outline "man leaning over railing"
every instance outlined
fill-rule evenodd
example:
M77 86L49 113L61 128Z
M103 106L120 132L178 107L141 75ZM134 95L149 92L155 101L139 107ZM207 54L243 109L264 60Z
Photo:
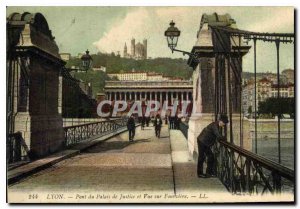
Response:
M206 127L205 127L197 138L198 148L198 161L197 174L199 178L215 177L216 174L214 168L214 156L211 150L211 148L217 140L219 140L224 139L219 130L220 127L224 127L228 122L228 117L225 115L220 115L219 119L216 121L211 123ZM204 161L207 156L207 165L206 174L203 173L203 165Z

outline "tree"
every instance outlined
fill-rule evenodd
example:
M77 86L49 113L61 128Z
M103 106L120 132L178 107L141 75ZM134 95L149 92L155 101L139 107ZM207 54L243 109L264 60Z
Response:
M272 114L272 116L285 114L289 114L292 118L294 117L295 109L295 107L294 98L269 98L262 102L259 102L259 106L258 110L259 114Z
M131 72L135 68L137 71L163 73L166 76L175 77L179 77L187 80L191 78L193 72L187 64L187 60L183 59L160 58L141 60L130 59L121 57L117 57L115 53L108 54L102 53L92 54L93 62L93 66L97 67L104 66L106 67L106 72L110 73ZM105 80L109 80L107 74L100 71L88 71L86 76L87 76L88 81L92 83L92 86L94 95L98 92L103 91ZM81 62L80 58L73 57L67 62L66 67L71 68L72 66L79 67L81 66ZM75 72L72 75L79 79L85 80L85 75L79 72Z

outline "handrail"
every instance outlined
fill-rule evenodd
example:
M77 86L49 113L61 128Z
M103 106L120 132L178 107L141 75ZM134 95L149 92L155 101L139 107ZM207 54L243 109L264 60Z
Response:
M274 193L281 193L283 189L290 191L294 190L295 178L293 170L249 151L223 140L219 140L213 148L215 163L215 171L220 180L228 190L235 194L240 193L250 193L263 194L267 192Z
M294 181L295 180L294 171L291 169L277 163L273 161L261 156L237 146L226 141L220 140L219 143L227 147L240 154L244 156L244 157L251 158L251 160L256 162L268 169L274 171L278 172L280 175L290 180L290 181Z
M279 193L288 188L292 188L294 191L295 178L295 174L293 170L266 158L256 154L224 140L218 140L213 149L215 164L214 168L219 179L228 190L235 194L240 193L259 193L263 194L267 191L272 193L276 192ZM185 132L188 130L188 123L180 122L180 129L186 138ZM291 189L287 190L291 192Z
M93 137L105 135L111 133L120 129L126 127L127 118L120 118L119 119L102 121L83 124L71 126L68 126L63 128L65 133L65 146L68 146L76 144Z

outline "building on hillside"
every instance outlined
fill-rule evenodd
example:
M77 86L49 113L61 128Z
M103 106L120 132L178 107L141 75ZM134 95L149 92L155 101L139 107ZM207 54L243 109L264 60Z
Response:
M71 54L69 53L61 53L59 54L61 58L61 59L65 61L69 61L71 58Z
M294 96L294 84L290 83L288 84L284 84L279 86L280 89L279 90L280 97L287 98L295 97ZM277 84L273 84L271 87L271 92L270 97L277 97L278 93L278 86Z
M147 39L145 39L144 38L143 43L137 42L139 43L135 44L135 39L133 38L132 37L130 49L131 52L129 54L126 42L125 43L123 53L123 57L126 58L130 58L138 60L145 59L147 59Z
M106 67L102 66L96 66L91 69L94 71L99 71L106 72Z
M160 73L150 72L148 73L147 74L147 80L152 81L159 81L163 80L163 74Z
M277 83L275 83L271 80L267 79L269 78L264 77L264 78L258 80L256 84L256 105L257 111L259 107L259 103L264 101L268 98L273 97L277 97L278 87ZM249 107L251 107L252 111L253 112L254 112L255 102L255 98L254 93L255 90L254 79L251 79L247 81L247 83L243 86L242 95L242 108L244 113L247 114L248 112ZM279 85L280 97L285 98L294 97L294 84L290 83L288 84L283 84Z
M285 84L294 83L294 70L292 69L286 69L282 71L279 77L280 81L280 84ZM277 84L277 74L269 71L262 73L257 73L257 77L256 75L257 80L264 78L266 78L272 82L273 84ZM254 73L245 72L248 74L243 76L243 84L247 83L249 80L254 79Z
M116 77L118 80L123 81L140 81L147 80L147 72L127 72L125 73L112 73L106 74L111 78L112 78Z
M111 78L116 78L121 81L162 81L175 80L179 81L184 79L178 77L164 76L163 74L154 72L141 72L133 70L131 71L133 72L117 73L112 73L106 74Z

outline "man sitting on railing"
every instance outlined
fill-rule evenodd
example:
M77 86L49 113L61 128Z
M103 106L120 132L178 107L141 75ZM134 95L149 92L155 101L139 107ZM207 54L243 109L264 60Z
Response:
M199 136L197 137L198 149L198 164L197 171L198 177L202 178L211 177L215 177L214 158L214 156L211 150L211 148L216 141L217 140L219 140L224 139L219 130L220 127L224 127L228 122L228 117L225 115L220 115L219 120L213 122L203 129ZM205 160L205 157L207 157L207 165L206 174L203 174L203 164Z

